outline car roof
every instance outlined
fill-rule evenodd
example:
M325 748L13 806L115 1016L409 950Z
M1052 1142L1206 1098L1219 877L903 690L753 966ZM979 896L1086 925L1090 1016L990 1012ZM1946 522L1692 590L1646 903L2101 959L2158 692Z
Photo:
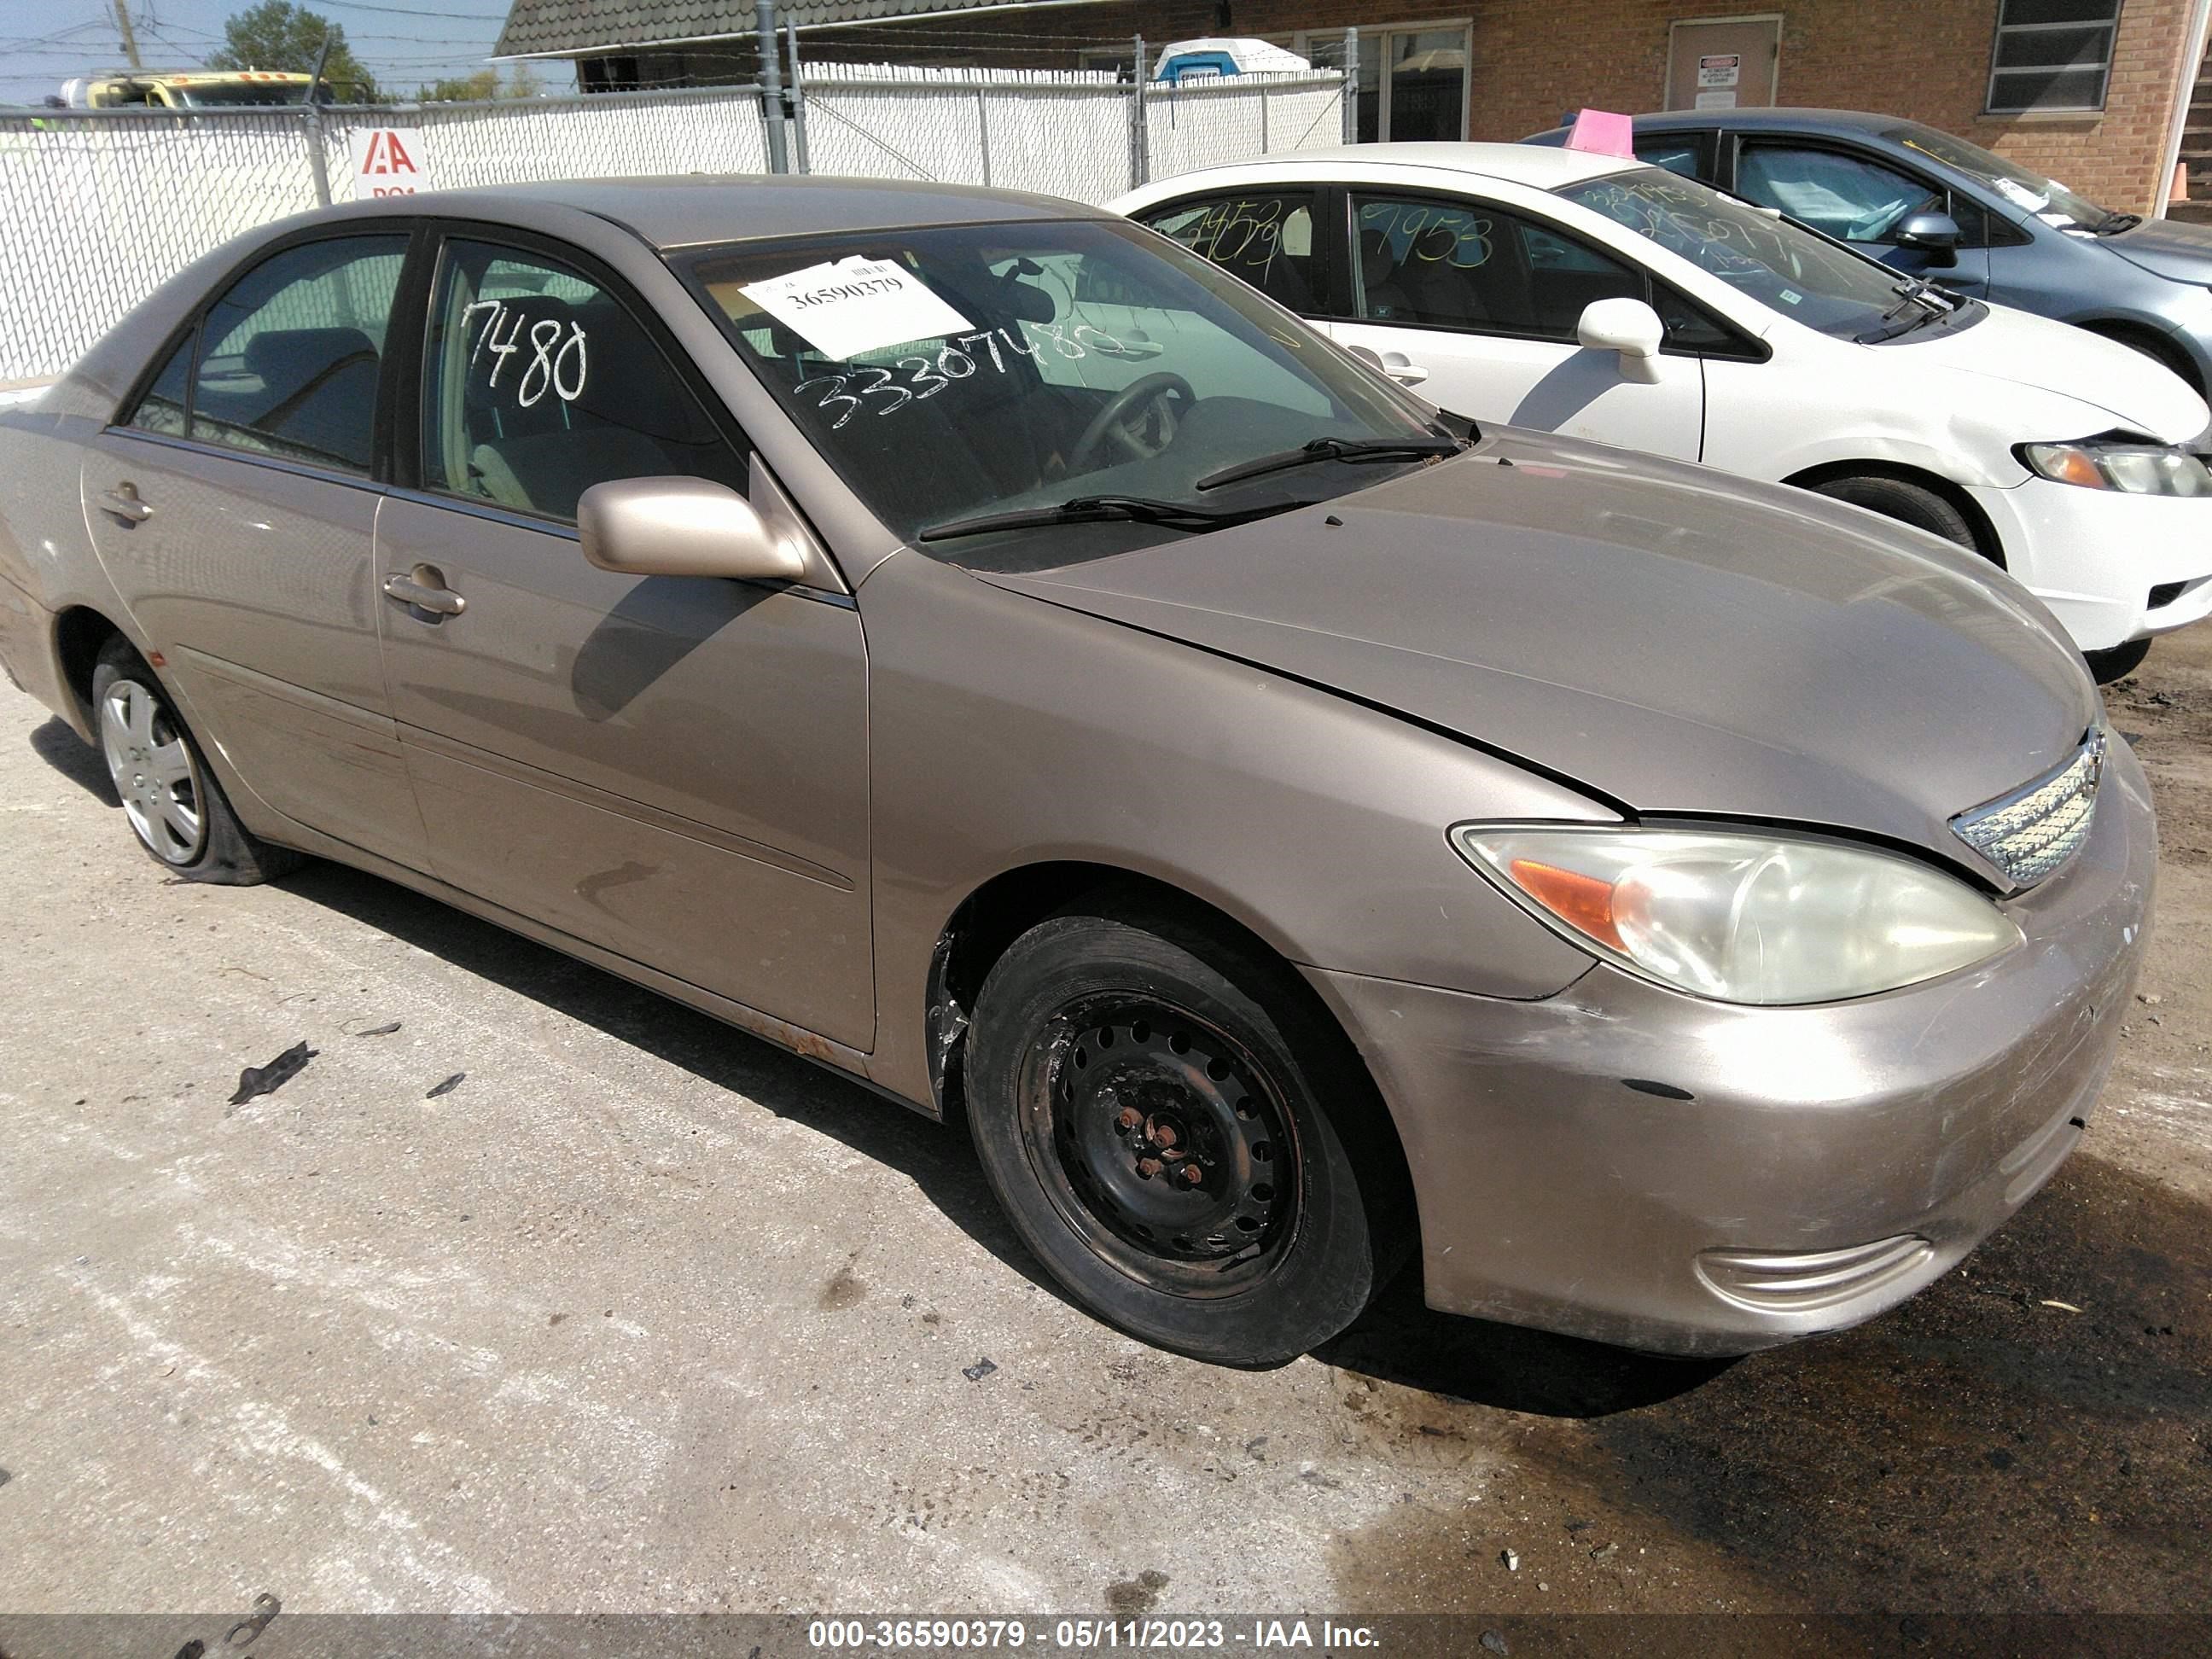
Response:
M1334 146L1270 155L1228 166L1264 167L1296 173L1311 168L1336 174L1344 164L1426 167L1516 182L1547 190L1638 165L1631 158L1512 143L1479 142L1406 142Z
M1638 131L1664 131L1721 127L1741 131L1777 128L1872 133L1923 125L1902 117L1872 112L1808 106L1756 106L1715 110L1648 112L1632 118ZM1547 138L1569 131L1563 125L1531 137Z
M951 184L817 176L690 174L526 183L448 190L404 200L412 210L463 215L476 211L489 218L529 224L532 208L577 210L624 227L654 248L661 250L815 234L1029 220L1111 217L1101 210L1055 197Z

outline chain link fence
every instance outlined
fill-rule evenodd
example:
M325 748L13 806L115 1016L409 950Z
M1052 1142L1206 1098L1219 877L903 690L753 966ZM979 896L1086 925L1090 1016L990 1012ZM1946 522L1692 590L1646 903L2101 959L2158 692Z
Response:
M147 293L198 258L251 227L356 194L351 141L359 131L403 127L417 132L433 188L553 179L768 170L767 115L757 88L743 86L411 106L252 109L46 111L0 115L0 387L56 376ZM790 128L792 166L817 173L967 183L1040 191L1097 204L1147 179L1243 158L1340 143L1346 82L1340 74L1250 76L1174 89L1095 73L805 64L796 79Z

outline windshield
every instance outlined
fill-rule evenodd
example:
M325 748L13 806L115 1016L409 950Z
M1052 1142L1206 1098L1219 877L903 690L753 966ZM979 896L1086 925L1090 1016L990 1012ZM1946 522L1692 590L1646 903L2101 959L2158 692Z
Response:
M1885 316L1899 306L1901 274L1854 254L1805 229L1703 185L1655 167L1644 167L1561 187L1556 192L1649 238L1800 323L1840 337L1856 338L1884 325Z
M301 105L307 102L307 82L288 83L274 82L207 82L171 87L173 94L181 97L188 107L262 106Z
M1932 129L1914 125L1891 129L1882 136L1978 180L2014 208L2034 216L2057 228L2090 230L2117 216L2051 179L1970 143Z
M1212 474L1319 440L1437 441L1422 409L1252 290L1206 262L1122 222L1080 220L988 224L857 234L708 252L682 266L750 367L869 507L903 538L975 517L1109 496L1237 513L1310 501L1375 483L1394 469L1318 453L1312 461L1220 486ZM932 544L939 556L971 557L971 544Z

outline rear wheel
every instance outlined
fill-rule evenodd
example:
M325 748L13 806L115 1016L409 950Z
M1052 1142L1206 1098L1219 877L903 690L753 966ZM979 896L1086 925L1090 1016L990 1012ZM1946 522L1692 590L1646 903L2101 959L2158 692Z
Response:
M1930 489L1903 480L1877 474L1832 478L1813 486L1816 493L1875 512L1959 544L1971 551L1980 550L1971 526L1958 507Z
M2153 641L2146 637L2103 650L2086 652L2084 655L2095 681L2100 684L2108 684L2129 675L2145 659Z
M114 787L138 842L155 860L186 879L227 884L252 884L297 868L301 854L258 841L240 823L204 761L204 757L151 669L126 641L118 636L103 647L94 667L92 687L95 733Z
M1232 943L1157 915L1136 923L1097 914L1048 919L1017 939L994 968L978 997L966 1092L970 1125L986 1174L1016 1230L1056 1280L1087 1310L1148 1342L1218 1363L1255 1366L1289 1359L1338 1334L1362 1311L1401 1257L1394 1237L1410 1206L1388 1202L1397 1153L1364 1071L1333 1028L1323 1033L1283 970Z

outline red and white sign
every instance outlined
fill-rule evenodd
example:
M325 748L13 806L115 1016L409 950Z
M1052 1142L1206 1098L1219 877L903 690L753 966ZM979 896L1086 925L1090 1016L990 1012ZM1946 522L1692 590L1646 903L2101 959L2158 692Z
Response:
M399 128L356 129L349 135L356 199L370 199L407 195L432 187L428 170L426 151L421 130Z

